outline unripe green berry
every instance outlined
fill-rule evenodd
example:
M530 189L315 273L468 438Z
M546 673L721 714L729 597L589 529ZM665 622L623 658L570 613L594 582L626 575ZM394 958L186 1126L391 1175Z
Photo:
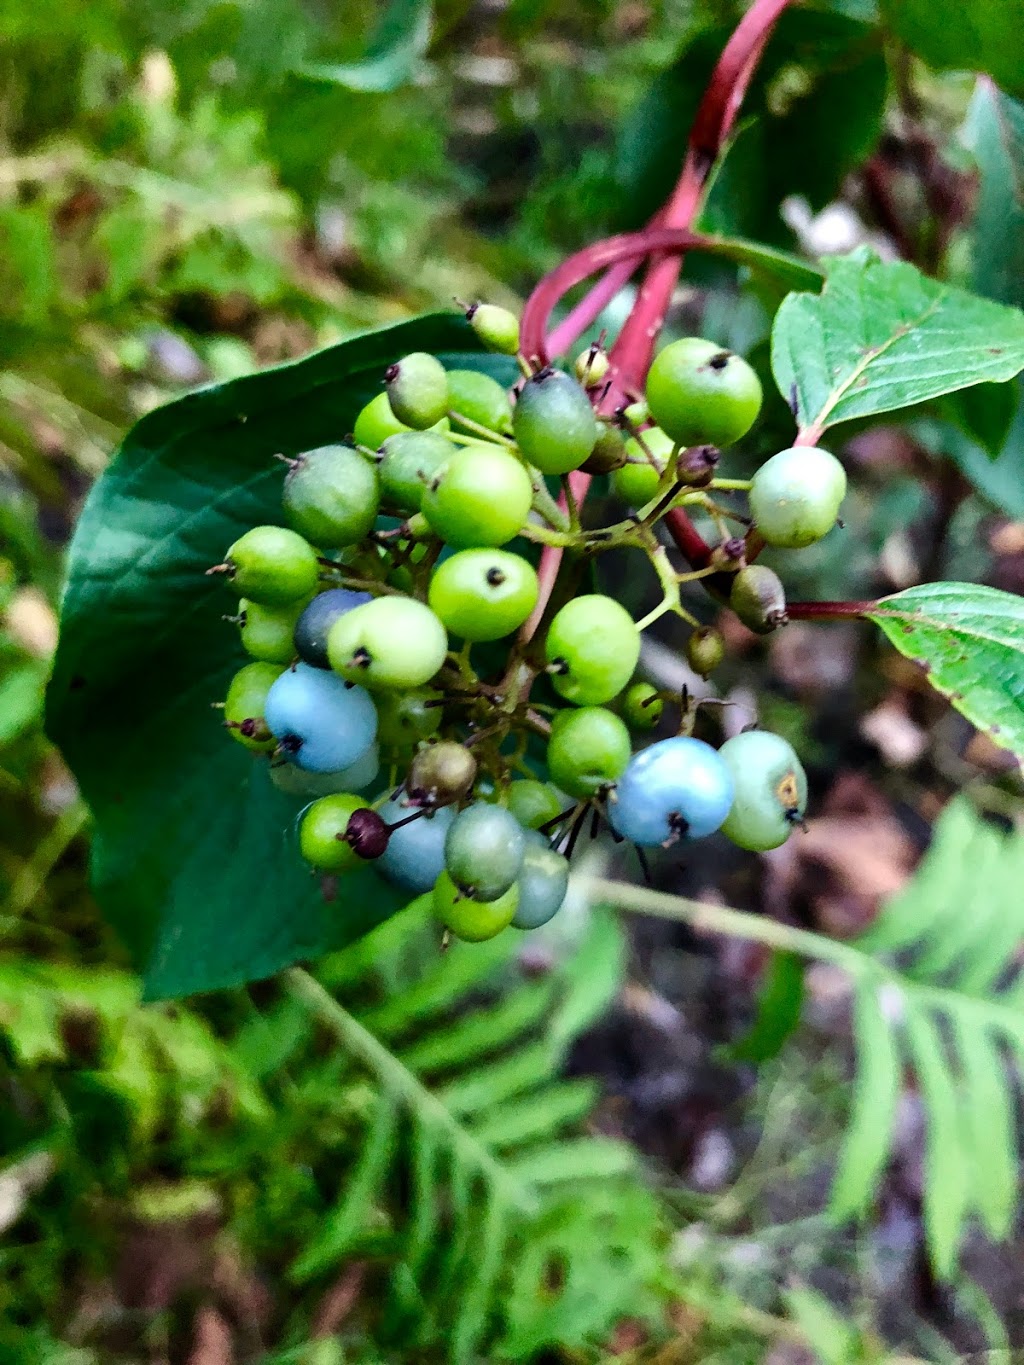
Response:
M756 633L767 634L787 622L785 591L782 583L777 574L767 566L754 564L740 570L734 577L730 594L730 605L743 624Z
M408 426L397 419L391 409L386 393L380 393L362 409L356 419L353 435L354 444L377 452L389 437L411 430ZM445 434L450 427L446 416L431 429Z
M425 490L450 458L456 454L457 448L447 437L436 431L410 431L387 438L382 447L379 469L382 498L388 508L406 516L411 516L420 511Z
M523 862L517 882L519 897L518 906L512 924L519 929L535 929L551 920L563 904L568 886L569 866L567 859L551 847L547 839L531 831L527 836Z
M445 870L440 874L433 892L433 911L438 920L457 938L471 942L482 942L494 937L511 923L518 907L519 895L518 887L515 883L498 898L486 902L469 897L462 893Z
M642 432L638 437L631 437L625 443L627 462L612 475L611 484L616 495L629 505L635 508L644 506L654 498L667 463L675 447L674 442L660 428L652 427Z
M329 873L339 873L349 870L358 863L359 857L346 835L351 817L358 811L370 809L365 799L353 794L341 793L323 797L311 804L301 819L299 830L300 851L304 859L319 870Z
M421 430L431 427L447 414L448 406L448 382L446 370L436 357L426 352L413 352L388 368L385 374L386 391L390 407L397 418L411 428Z
M441 724L444 709L435 703L442 699L440 693L422 687L407 691L380 691L375 699L378 713L378 743L387 751L408 751L435 733Z
M345 614L329 630L327 644L330 667L348 681L370 688L408 688L422 686L432 678L444 662L447 651L447 635L440 621L427 605L408 597L390 595L379 597Z
M610 360L608 354L603 347L595 343L579 354L574 363L574 371L579 383L587 388L597 387L606 377L610 368Z
M618 695L632 677L640 653L640 634L632 617L617 601L602 594L585 594L570 601L557 612L551 623L545 643L545 652L553 687L562 696L578 705L600 704Z
M622 409L622 417L628 429L636 430L643 427L650 419L650 411L646 400L642 399L633 402Z
M618 427L606 421L598 420L598 438L590 455L581 467L584 472L595 475L606 475L623 466L627 458L625 439Z
M432 574L427 601L450 633L473 642L493 641L510 634L527 620L538 600L539 588L537 575L532 566L520 556L498 549L471 549L461 551L440 563Z
M244 649L252 658L268 663L287 664L295 657L294 632L298 619L309 604L304 600L278 607L269 607L242 598L239 604L240 639Z
M553 723L547 751L547 765L552 781L571 796L582 799L594 796L604 787L614 783L622 774L631 757L631 741L628 729L621 718L603 707L593 706L558 713Z
M656 357L648 374L646 396L654 420L679 444L689 446L708 444L720 447L734 443L748 431L760 411L762 396L761 386L756 374L744 359L706 339L690 337L670 343Z
M449 402L453 424L457 429L461 425L458 420L460 416L479 426L498 433L507 434L511 428L512 407L506 390L495 380L488 375L473 370L453 370L448 372Z
M597 441L598 429L590 399L577 381L563 372L547 367L528 379L520 391L513 414L513 434L524 457L545 475L563 475L580 468L591 454Z
M277 747L277 740L271 733L264 720L264 709L267 696L273 684L284 671L283 666L262 662L247 664L234 675L229 685L224 706L224 722L233 737L246 748L256 752L271 752Z
M380 502L380 489L377 471L369 459L348 446L330 445L311 450L297 457L286 476L282 498L285 515L291 527L309 540L325 549L335 549L357 544L373 529Z
M525 829L535 829L556 819L562 809L562 802L554 789L550 784L531 779L517 779L510 784L507 790L507 807Z
M722 828L723 833L742 848L754 851L765 851L778 847L786 841L795 825L802 821L807 803L807 780L802 764L790 744L779 735L752 729L735 736L722 746L718 753L732 773L735 792L732 808Z
M499 306L483 303L476 303L467 310L466 317L477 337L489 351L510 355L516 355L519 348L519 321L510 311Z
M524 831L512 814L502 807L481 801L460 812L451 824L445 839L445 869L462 892L482 901L492 901L504 894L515 881L522 866L525 844Z
M236 540L229 549L223 566L217 566L209 572L227 572L233 586L241 596L267 606L284 605L307 599L316 591L319 578L319 567L316 552L302 536L289 529L267 525L255 527Z
M653 730L659 722L663 711L664 703L658 691L652 684L645 682L638 682L631 685L624 694L622 701L622 714L628 725L637 730Z
M723 636L715 627L702 626L694 629L688 639L685 648L686 659L692 669L700 676L706 678L721 664L725 653L725 644Z
M442 467L423 496L422 511L434 533L454 549L501 546L520 532L528 519L533 497L533 487L527 470L515 456L502 449L475 446L458 452Z
M758 531L769 545L787 548L802 548L819 540L835 525L847 485L845 469L831 453L816 447L793 447L776 454L757 470L753 478L749 495L750 508Z

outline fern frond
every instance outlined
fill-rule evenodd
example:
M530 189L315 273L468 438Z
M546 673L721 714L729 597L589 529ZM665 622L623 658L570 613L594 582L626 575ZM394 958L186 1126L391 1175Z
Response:
M857 1053L850 1118L833 1187L830 1209L838 1219L860 1216L867 1212L892 1151L894 1121L906 1070L916 1079L926 1119L925 1229L933 1266L944 1279L953 1275L966 1222L976 1214L991 1237L1004 1238L1009 1232L1017 1201L1018 1171L1013 1086L1024 1064L1024 833L1004 833L976 814L968 800L953 800L936 823L932 846L911 882L887 904L871 929L856 941L843 943L763 917L667 895L645 888L590 878L588 891L595 900L690 923L699 929L758 941L778 950L830 962L850 975L854 992L853 1027Z
M443 1345L446 1359L469 1362L486 1344L497 1360L526 1358L550 1340L586 1344L644 1299L637 1273L658 1278L650 1257L661 1226L657 1204L636 1171L636 1157L628 1145L579 1132L596 1098L592 1082L560 1077L566 1049L619 987L624 957L622 933L613 915L598 912L577 954L539 980L524 980L513 958L520 941L510 933L483 945L456 944L440 955L427 907L417 903L355 946L329 959L319 981L297 969L287 975L292 1007L298 1000L378 1087L356 1167L349 1169L323 1226L291 1267L292 1279L303 1282L322 1275L348 1256L382 1250L390 1270L385 1320L397 1346ZM608 1236L608 1224L619 1226L619 1241ZM342 986L347 1006L333 992Z

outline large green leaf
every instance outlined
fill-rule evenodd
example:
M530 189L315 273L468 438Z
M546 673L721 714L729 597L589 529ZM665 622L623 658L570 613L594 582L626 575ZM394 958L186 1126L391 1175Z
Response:
M918 586L880 600L866 615L877 623L900 652L924 666L932 685L950 699L956 708L997 743L1024 757L1024 598L984 586L941 582Z
M880 0L883 18L892 31L930 65L941 69L988 71L1004 88L1014 92L1024 92L1024 0L902 0Z
M978 188L971 228L972 286L977 292L1005 303L1024 305L1024 106L997 89L988 79L978 79L961 135L978 166Z
M244 528L280 518L281 467L271 455L314 447L349 433L358 410L378 391L385 365L412 349L446 354L476 349L472 332L460 317L431 316L344 342L305 360L188 395L140 420L87 500L70 552L60 643L48 696L48 730L67 758L96 817L94 880L101 905L139 957L150 996L182 995L257 978L361 935L398 907L400 898L367 869L343 880L338 900L327 904L298 856L293 829L300 803L273 788L266 768L226 736L211 705L223 697L228 678L243 661L234 632L220 620L234 601L205 571ZM458 363L511 377L507 360L459 353Z
M799 426L812 440L835 424L912 406L985 381L1007 382L1024 367L1024 313L927 278L908 263L883 263L863 251L833 261L822 294L795 293L786 298L776 315L772 336L772 369L780 391L794 409Z

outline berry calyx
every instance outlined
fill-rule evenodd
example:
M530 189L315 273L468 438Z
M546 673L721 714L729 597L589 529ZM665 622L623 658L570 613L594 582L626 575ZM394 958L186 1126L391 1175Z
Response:
M646 396L653 419L679 444L689 446L708 444L719 447L735 443L750 429L760 410L763 390L756 374L743 358L705 339L690 337L670 343L656 357L648 374Z
M563 372L547 367L528 379L520 391L513 414L513 435L524 457L545 475L563 475L581 467L593 451L598 435L597 422L587 393L576 380Z

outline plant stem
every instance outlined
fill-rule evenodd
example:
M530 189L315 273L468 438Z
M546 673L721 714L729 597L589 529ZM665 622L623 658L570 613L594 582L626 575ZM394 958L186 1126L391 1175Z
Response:
M786 610L789 620L818 620L823 621L862 618L878 610L880 605L877 601L841 601L795 602L787 603Z
M536 1201L527 1187L514 1179L428 1089L371 1033L339 1004L317 980L302 968L294 967L284 972L284 980L289 993L306 1006L322 1025L328 1029L349 1052L383 1080L390 1091L399 1096L413 1113L427 1118L447 1133L453 1147L466 1162L486 1173L487 1180L511 1205L527 1216L535 1210ZM429 893L413 904L427 903Z

